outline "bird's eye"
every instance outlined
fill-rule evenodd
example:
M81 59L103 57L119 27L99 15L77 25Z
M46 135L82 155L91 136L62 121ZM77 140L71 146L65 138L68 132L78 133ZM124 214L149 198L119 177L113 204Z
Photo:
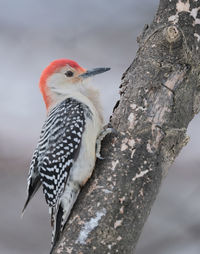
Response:
M68 77L71 77L75 74L71 71L68 71L64 74Z

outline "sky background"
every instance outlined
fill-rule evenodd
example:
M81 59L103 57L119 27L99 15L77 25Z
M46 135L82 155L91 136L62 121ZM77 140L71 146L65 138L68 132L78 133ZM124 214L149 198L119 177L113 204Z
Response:
M158 5L158 0L98 0L61 0L57 1L49 0L24 0L12 1L0 0L0 68L1 72L0 79L0 199L0 254L44 254L48 253L51 237L51 231L47 206L41 191L35 196L21 221L20 213L24 203L26 194L26 180L30 161L39 136L41 127L45 118L45 107L39 92L38 83L42 71L53 59L66 58L73 59L85 68L89 68L107 66L113 69L103 75L96 76L93 81L94 85L100 89L106 120L108 120L115 102L119 98L118 91L122 74L133 60L137 49L136 39L145 25L151 22ZM200 254L200 186L199 182L200 176L200 137L199 130L200 122L198 114L188 127L188 134L191 139L189 144L182 151L163 182L161 190L146 224L138 245L136 254L187 254Z

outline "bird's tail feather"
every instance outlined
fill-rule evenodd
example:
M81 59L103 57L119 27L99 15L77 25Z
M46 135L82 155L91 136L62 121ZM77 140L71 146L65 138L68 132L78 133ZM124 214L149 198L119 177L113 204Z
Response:
M54 221L53 225L52 236L51 249L50 254L52 254L53 250L57 244L60 238L60 236L66 223L68 219L72 209L80 191L80 187L75 190L73 188L73 191L67 194L67 198L70 197L69 199L65 199L61 200L59 207L56 214L55 213L56 218Z
M52 233L52 237L51 250L50 254L51 254L55 246L59 240L60 238L61 231L62 225L61 227L62 223L62 218L64 213L63 210L62 206L60 205L57 213L56 220L54 223L53 228L54 226Z

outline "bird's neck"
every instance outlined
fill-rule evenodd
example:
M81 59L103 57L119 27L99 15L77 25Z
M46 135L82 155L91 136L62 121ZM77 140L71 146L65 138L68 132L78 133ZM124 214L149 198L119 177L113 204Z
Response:
M92 86L88 84L80 85L82 84L74 86L74 88L70 87L70 90L69 88L59 89L52 89L49 93L49 95L51 103L48 109L48 112L58 104L64 100L68 98L73 98L87 105L90 105L91 103L91 107L95 109L99 115L103 122L102 109L102 107L100 101L99 91Z

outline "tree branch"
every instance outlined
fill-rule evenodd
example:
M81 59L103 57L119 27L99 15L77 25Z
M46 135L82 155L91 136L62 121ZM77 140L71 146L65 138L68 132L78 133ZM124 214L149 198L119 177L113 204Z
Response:
M161 0L157 13L151 25L145 27L143 33L138 37L139 47L135 60L123 75L120 87L120 101L116 104L110 123L117 130L117 135L110 135L104 139L102 154L105 159L97 162L94 174L83 189L73 210L61 240L54 253L84 254L93 253L101 254L116 253L133 253L144 224L149 214L160 187L163 178L181 149L188 141L186 130L189 123L200 110L200 54L200 20L197 14L200 8L200 1Z

